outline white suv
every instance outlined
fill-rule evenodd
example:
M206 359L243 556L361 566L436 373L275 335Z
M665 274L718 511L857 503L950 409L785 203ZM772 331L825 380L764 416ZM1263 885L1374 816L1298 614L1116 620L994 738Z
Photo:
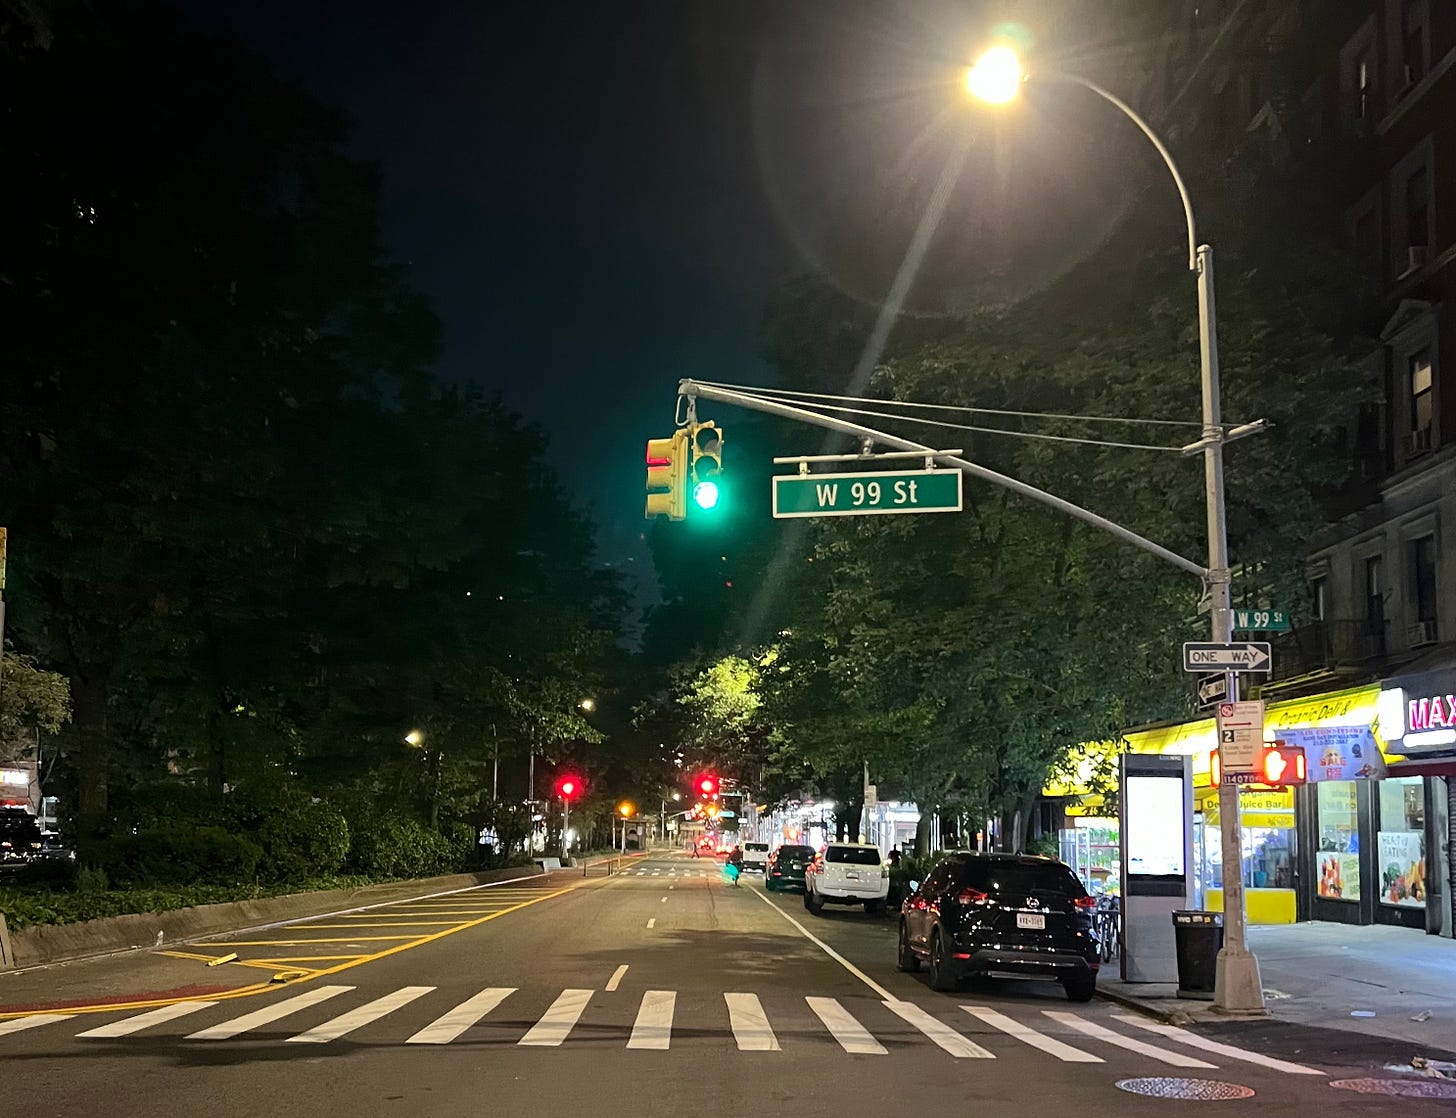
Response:
M812 913L819 913L825 903L846 904L863 904L867 913L883 912L889 884L889 867L884 863L879 847L869 844L833 842L823 848L805 873L805 907Z
M745 842L743 846L743 868L745 872L755 872L764 873L766 869L769 850L768 844L760 842Z

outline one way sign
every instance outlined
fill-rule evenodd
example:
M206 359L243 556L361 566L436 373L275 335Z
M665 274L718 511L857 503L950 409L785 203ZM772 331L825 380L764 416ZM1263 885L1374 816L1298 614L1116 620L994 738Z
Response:
M1196 642L1185 642L1183 646L1183 671L1200 673L1217 670L1243 672L1269 672L1271 667L1271 653L1269 642L1212 643Z

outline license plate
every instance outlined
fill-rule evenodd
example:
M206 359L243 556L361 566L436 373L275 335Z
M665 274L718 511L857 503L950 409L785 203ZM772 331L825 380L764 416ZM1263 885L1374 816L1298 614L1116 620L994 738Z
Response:
M1020 929L1041 930L1045 930L1045 916L1041 914L1037 914L1017 913L1017 927Z
M848 871L846 875L847 880L851 880L856 881L860 880L860 875L858 872Z

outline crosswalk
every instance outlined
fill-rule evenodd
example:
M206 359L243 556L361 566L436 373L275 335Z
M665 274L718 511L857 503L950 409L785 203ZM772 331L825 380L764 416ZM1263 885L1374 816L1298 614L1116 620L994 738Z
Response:
M632 870L626 870L622 872L622 876L683 878L688 879L709 879L721 877L721 870L716 872L707 870L695 869L655 869L639 868Z
M363 1042L442 1046L484 1039L530 1049L559 1049L579 1042L622 1045L629 1051L669 1051L683 1035L689 1044L722 1043L745 1053L777 1054L819 1044L852 1059L871 1059L918 1044L957 1060L988 1060L1035 1053L1061 1063L1099 1064L1136 1057L1153 1064L1188 1069L1211 1069L1231 1062L1255 1065L1283 1075L1314 1076L1324 1072L1127 1013L1041 1009L1036 1004L992 1006L943 1002L929 1006L910 1001L726 991L720 994L654 989L636 992L581 988L523 991L515 987L486 987L457 1002L434 986L405 986L366 998L354 985L332 984L307 988L260 1006L223 999L182 1001L97 1022L98 1013L36 1013L0 1021L0 1035L24 1033L32 1042L53 1035L83 1042L137 1039L203 1045L239 1040L326 1046L361 1033Z

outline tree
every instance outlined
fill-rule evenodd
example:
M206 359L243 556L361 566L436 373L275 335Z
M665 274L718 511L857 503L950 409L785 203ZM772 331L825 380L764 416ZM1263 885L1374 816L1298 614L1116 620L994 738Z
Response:
M70 684L62 674L40 668L34 658L17 652L11 647L6 647L3 661L3 678L0 682L0 753L8 744L21 743L28 747L39 733L58 734L71 717Z

